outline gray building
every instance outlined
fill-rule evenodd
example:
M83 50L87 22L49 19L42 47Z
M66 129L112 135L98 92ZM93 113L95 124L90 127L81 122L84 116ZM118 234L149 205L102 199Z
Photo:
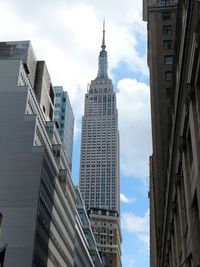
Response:
M2 224L3 216L0 212L0 233L1 235L1 230Z
M150 161L150 258L152 267L157 266L161 267L190 266L195 267L200 266L200 184L199 180L200 160L200 137L199 132L200 104L199 99L200 77L200 15L200 5L198 0L184 1L183 0L175 1L144 1L144 10L145 18L148 22L149 63L151 83L152 124L153 138L153 154ZM163 78L171 78L168 84L163 82ZM169 110L167 119L163 115L166 111L166 106ZM173 61L169 60L169 54L173 55ZM170 61L171 69L167 69ZM165 101L168 96L168 102ZM170 76L167 75L171 72Z
M47 99L53 99L51 83L44 62L38 63L34 55L30 42L5 42L0 44L0 111L1 115L0 148L0 211L3 216L0 244L0 248L7 244L4 267L55 266L69 267L74 265L75 221L76 208L75 203L75 194L66 157L62 147L60 138L54 123L50 121L52 116ZM37 95L45 97L36 98L35 92L41 92ZM46 86L43 96L43 81ZM41 68L37 68L39 63Z
M66 153L66 157L71 171L72 165L72 161L73 145L74 125L74 116L73 112L68 95L69 94L65 91L64 91L62 86L55 86L53 87L54 93L54 107L53 120L57 122L58 126L58 131L60 135L62 141L64 152Z
M102 261L101 259L98 251L96 242L93 234L90 221L85 208L85 205L78 188L77 186L75 190L76 192L76 205L77 209L76 218L76 227L75 250L74 263L75 263L74 267L103 267Z
M105 31L103 28L103 39L99 59L99 64L98 73L96 79L92 80L85 97L85 104L84 115L82 119L81 153L80 168L80 190L86 206L88 210L95 208L117 212L117 220L119 220L120 206L120 186L119 163L119 143L118 120L118 114L116 106L116 94L113 88L111 79L109 79L107 71L107 55L105 41ZM96 240L98 249L105 260L106 265L116 267L121 266L120 255L121 257L120 251L121 235L118 233L119 240L115 240L110 248L110 243L105 242L104 247L100 246L102 245L100 240ZM109 225L110 216L106 217L102 215L107 221ZM113 258L112 260L106 255L111 254ZM105 232L109 240L109 233ZM114 250L118 245L118 249Z

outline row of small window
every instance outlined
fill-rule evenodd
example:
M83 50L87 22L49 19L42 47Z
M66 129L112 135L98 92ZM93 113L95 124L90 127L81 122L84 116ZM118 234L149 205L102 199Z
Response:
M102 137L103 133L105 135L108 133L112 133L112 136L115 135L116 131L116 127L112 126L114 127L109 127L109 126L106 128L102 128L94 126L93 127L92 129L90 128L87 129L87 132L85 128L83 131L83 135L85 135L83 136L88 135L99 138Z
M162 15L163 20L167 20L171 19L171 12L169 11L164 11L163 10Z
M102 167L103 168L105 169L102 169L102 173L105 173L106 169L108 173L109 172L112 170L113 174L115 171L115 167L111 168L110 166L110 168L106 168L106 166L104 163L101 168L91 168L89 167L85 168L86 165L84 164L80 165L85 167L81 167L82 169L81 173L83 174L85 170L87 174L91 173L89 172L92 171L92 174L96 172L100 172Z
M112 175L113 180L115 177L115 170L105 173L105 171L101 171L101 172L97 170L98 171L94 170L91 170L91 174L89 171L88 173L88 169L87 169L87 173L86 175L84 171L81 171L81 177L85 177L87 182L88 180L89 182L90 177L92 181L93 179L93 181L98 179L98 181L101 175L103 181L103 177L105 180L105 177L109 178L111 177L111 173ZM109 175L110 177L108 177Z
M173 55L165 55L164 58L164 63L167 65L172 65L173 63Z
M95 139L100 142L102 139L106 139L106 136L108 140L107 142L111 143L111 139L114 143L115 142L116 136L116 130L114 129L100 130L96 128L94 129L88 129L88 132L84 131L83 130L82 137L85 139L83 140L88 139Z
M98 100L98 102L102 102L102 98L104 103L105 102L106 102L107 99L109 103L110 102L115 100L115 98L114 94L110 95L112 94L108 95L98 95L98 97L96 96L92 97L91 95L89 98L89 100L94 100L94 103L97 103L97 98Z
M60 97L61 95L61 93L56 93L55 95L56 97ZM66 102L66 98L62 98L62 101L65 102Z
M86 118L84 117L83 119L85 123L87 123L89 125L96 123L97 123L97 119L99 124L101 122L103 126L106 126L108 124L110 125L111 123L115 123L117 119L115 118L117 117L102 118L94 117L90 118Z
M172 40L164 40L163 43L163 48L166 49L172 49L173 47L173 45Z
M106 115L114 115L115 114L115 110L113 109L111 113L111 110L106 110L108 111L104 110L100 111L95 111L91 109L90 110L85 112L86 115L101 115L99 116Z
M115 121L111 122L112 121L107 121L107 123L105 122L102 123L101 118L102 117L98 118L99 119L92 122L83 121L83 131L87 129L90 130L94 128L98 128L98 130L102 130L100 129L105 130L107 128L111 128L111 127L115 129L117 124Z
M113 91L110 89L112 88L103 88L105 89L99 88L101 89L90 89L89 93L103 93L104 92L105 93Z
M58 114L59 118L59 119L64 120L65 120L65 116L61 115L63 116L60 116L60 112L59 111L55 111L54 114L54 116L57 116Z
M170 25L163 25L163 34L167 34L168 35L172 34L172 26Z
M160 0L161 7L162 6L167 6L171 4L171 1L169 0Z
M107 202L108 204L111 200L112 204L115 204L115 194L113 193L111 198L109 195L109 197L105 195L107 194L103 193L104 191L101 194L101 202L103 203ZM93 192L91 193L86 187L85 196L85 200L91 199L90 200L92 201L97 200L99 203L99 198L96 198L96 194ZM113 186L113 192L115 188ZM106 200L105 198L106 196Z
M95 153L95 151L97 155L98 155L102 154L100 153L111 152L111 150L114 152L116 148L115 147L115 142L112 143L112 147L110 144L107 148L99 148L100 145L101 146L101 142L99 140L97 143L95 138L88 138L88 140L92 140L93 145L89 145L86 147L87 146L82 146L82 151L83 153L87 152L91 153L89 152ZM98 146L99 147L96 147L96 143ZM102 144L103 145L105 145L105 143Z
M103 150L103 151L98 153L98 152L93 151L89 150L83 150L82 148L82 153L83 153L85 157L86 153L88 157L88 154L96 155L96 158L95 159L101 158L101 155L104 154L114 154L117 152L115 150L111 151L112 150L106 150L108 151Z
M165 81L171 81L172 79L172 71L166 71L165 74Z
M116 135L116 131L112 129L108 129L105 131L99 130L96 128L91 131L90 128L86 134L85 130L82 135L82 136L84 140L87 139L94 139L100 142L102 140L107 138L109 140L106 142L110 142L111 144L111 139L114 143L115 141Z
M100 131L106 131L108 128L108 130L112 129L116 129L116 122L105 124L103 124L99 122L100 123L95 123L91 124L90 122L90 124L84 123L83 133L85 130L86 132L86 128L89 131L93 130L91 131L93 131L97 129L98 129L98 133Z

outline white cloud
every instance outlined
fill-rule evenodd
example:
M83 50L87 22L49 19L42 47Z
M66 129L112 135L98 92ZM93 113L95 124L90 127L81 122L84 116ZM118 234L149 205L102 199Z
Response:
M144 243L147 249L147 252L149 252L149 248L150 244L149 243L150 241L149 234L145 233L147 234L138 234L138 238Z
M144 215L143 217L138 216L132 213L123 213L122 216L122 228L125 229L130 232L139 234L148 233L149 229L149 211L147 211Z
M135 260L134 259L130 259L128 263L128 267L134 267L135 265Z
M128 198L125 194L121 193L120 194L120 201L128 204L133 203L137 202L136 201L136 199L134 198Z
M126 231L130 232L136 235L136 236L145 246L148 253L149 249L149 209L144 215L143 217L136 215L133 213L123 213L121 217L122 227L123 230Z
M106 42L108 54L110 77L114 77L112 69L118 67L121 62L127 64L131 71L137 71L145 75L148 73L147 69L145 53L140 53L137 48L141 45L139 42L138 36L145 41L146 37L146 24L142 22L142 1L125 0L83 0L48 0L44 1L38 0L31 1L23 0L7 0L0 3L0 41L13 40L31 40L36 55L38 60L45 60L53 83L53 85L63 85L64 89L68 91L76 119L76 135L80 137L80 123L83 112L84 96L87 90L87 85L90 80L95 78L97 73L98 59L102 36L102 22L104 17L106 20ZM127 79L122 79L118 85L118 102L121 145L121 167L123 174L133 176L143 177L148 175L148 157L150 153L150 131L149 90L146 85L135 80ZM128 230L137 234L137 238L144 241L148 239L148 232L144 230L147 226L146 217L139 217L131 213L122 215L122 226L128 225L124 230ZM122 194L121 200L127 202L134 201ZM134 260L130 262L130 266L133 266Z
M151 152L151 145L150 112L149 87L145 83L139 82L135 79L122 79L118 84L119 93L117 95L119 114L120 141L121 153L121 169L124 174L129 176L146 177L148 176L148 164L149 156Z
M122 61L126 62L132 70L136 70L146 74L147 70L145 55L141 56L137 50L138 43L137 36L138 34L144 38L146 33L146 24L142 22L142 1L122 0L109 0L93 1L87 0L83 1L79 0L59 0L55 1L51 0L43 1L8 0L0 5L1 18L0 19L1 26L0 31L1 40L14 40L29 39L31 40L38 59L45 59L54 85L61 84L68 91L78 123L83 112L84 93L87 91L87 83L96 76L97 70L97 60L102 37L102 22L104 17L106 20L106 42L108 53L110 71ZM80 123L78 127L80 131Z

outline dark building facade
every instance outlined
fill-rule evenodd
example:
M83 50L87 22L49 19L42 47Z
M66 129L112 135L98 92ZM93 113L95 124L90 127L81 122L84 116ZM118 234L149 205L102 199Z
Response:
M151 266L200 266L200 172L200 144L199 124L200 112L199 92L200 86L200 3L198 0L180 1L144 1L144 18L148 23L148 60L150 71L151 103L152 119L153 153L150 159L150 256Z

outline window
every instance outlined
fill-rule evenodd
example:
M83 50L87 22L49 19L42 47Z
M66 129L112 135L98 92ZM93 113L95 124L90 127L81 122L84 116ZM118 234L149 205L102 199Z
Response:
M171 55L165 55L164 58L164 63L167 65L172 65L173 63L173 56Z
M170 11L164 11L163 10L162 15L163 20L167 20L171 18L171 14Z
M172 88L168 87L166 89L166 97L169 98L171 93L171 89Z
M161 6L165 6L170 5L170 0L162 0L160 1L161 5Z
M172 79L172 71L166 71L165 74L165 81L171 81Z
M172 49L172 40L164 40L163 43L163 48L166 49Z
M171 25L164 25L163 28L163 34L168 34L168 35L172 33L172 29Z

